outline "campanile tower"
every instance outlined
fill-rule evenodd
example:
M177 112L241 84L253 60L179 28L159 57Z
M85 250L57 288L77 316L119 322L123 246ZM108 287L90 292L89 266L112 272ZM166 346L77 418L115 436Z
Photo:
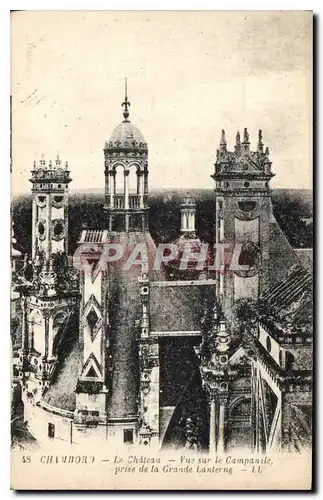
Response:
M32 184L32 277L25 307L25 312L27 319L22 342L22 363L29 378L28 384L29 388L35 386L35 392L29 391L35 399L40 399L49 387L54 371L61 343L67 334L72 335L69 330L77 315L78 301L78 275L68 266L68 187L71 180L67 161L64 167L58 155L55 161L46 162L43 156L39 162L34 162L30 180Z
M236 143L233 151L228 151L224 129L222 133L215 165L215 172L212 176L216 183L216 243L228 245L228 249L232 254L234 247L241 248L236 262L232 262L232 267L226 264L224 269L218 275L218 293L226 309L230 308L237 299L250 297L256 299L268 283L269 237L270 238L269 224L272 217L272 206L270 196L269 180L273 177L268 148L264 148L261 129L259 130L257 147L256 151L250 151L249 133L245 127L242 142L239 131L236 136Z

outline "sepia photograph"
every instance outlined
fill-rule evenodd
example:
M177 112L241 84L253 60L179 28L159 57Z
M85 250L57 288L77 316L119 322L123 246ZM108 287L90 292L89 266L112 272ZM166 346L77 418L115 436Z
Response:
M11 165L11 308L10 315L11 361L11 489L20 490L312 490L313 419L313 152L313 12L305 11L11 11L10 161Z

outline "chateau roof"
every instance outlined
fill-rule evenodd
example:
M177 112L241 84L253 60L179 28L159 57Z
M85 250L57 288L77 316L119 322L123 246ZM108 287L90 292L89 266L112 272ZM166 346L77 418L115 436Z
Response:
M201 330L201 320L204 310L204 299L215 300L215 285L213 281L208 285L197 280L193 282L155 282L150 288L150 323L152 335L155 332L196 332Z
M279 284L269 288L261 295L261 304L263 305L265 318L262 321L268 326L278 326L280 336L283 330L289 333L295 331L300 334L304 333L305 338L311 337L312 323L311 317L313 308L312 283L312 277L309 272L300 266L296 266L291 269Z
M82 353L77 341L75 341L69 353L65 356L65 352L61 352L58 361L58 365L56 366L54 378L49 388L43 397L44 402L52 406L64 410L75 411L76 399L75 391L79 374L80 362L82 357Z
M304 268L311 272L312 272L313 268L313 249L311 248L296 248L298 249L294 249L294 251L301 263Z

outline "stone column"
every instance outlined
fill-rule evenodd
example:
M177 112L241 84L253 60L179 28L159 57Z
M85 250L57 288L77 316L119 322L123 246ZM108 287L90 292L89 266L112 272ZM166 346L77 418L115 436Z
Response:
M217 449L218 453L224 453L225 451L225 415L226 403L225 399L220 398L219 403L219 415L218 432L218 436Z
M22 311L22 343L21 347L24 354L27 354L29 349L29 341L28 314L27 299L28 298L24 297L21 299Z
M109 170L107 170L107 173L105 177L105 203L107 204L109 203L110 189L110 177Z
M46 260L49 261L51 254L51 222L52 224L51 217L51 210L50 195L47 195L46 206L46 244L45 248L46 256Z
M44 316L44 336L45 334L44 345L45 349L44 350L44 357L47 359L49 351L49 311L45 310L43 314Z
M215 396L214 394L210 394L209 399L209 406L210 410L209 415L210 415L209 422L209 453L215 453L216 449L216 428L215 424L216 412L216 407Z
M34 260L36 255L36 251L37 245L36 246L37 239L36 234L38 229L37 226L37 202L35 197L33 198L32 207L32 226L33 224L32 231L32 259Z
M137 185L137 196L141 195L140 194L140 169L138 166L136 171Z
M193 232L195 232L195 213L193 210L190 214L190 230Z
M53 356L53 318L51 315L48 320L48 359L51 359Z
M140 204L140 208L144 208L144 201L143 197L144 193L143 174L143 173L144 172L140 171L139 176L139 190Z
M109 177L113 177L111 184L112 184L111 187L109 197L110 195L110 208L113 208L114 202L114 198L115 180L115 173L113 170L109 170L108 175Z
M144 169L144 195L147 196L148 194L148 170L146 166Z
M181 213L181 231L183 232L185 230L184 227L184 214L182 210Z
M256 442L256 451L258 454L261 450L260 445L260 415L259 386L259 372L257 368L256 371L256 379L255 388L256 396L255 401L256 405L255 412L255 424L256 434L255 438Z
M124 206L125 209L129 209L129 170L125 169L124 172L124 197L125 201Z

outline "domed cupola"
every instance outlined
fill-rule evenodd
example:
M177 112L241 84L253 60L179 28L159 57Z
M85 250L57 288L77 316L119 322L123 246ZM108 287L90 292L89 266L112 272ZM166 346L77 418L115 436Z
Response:
M140 130L129 121L129 109L132 104L128 101L127 92L127 84L126 82L125 95L125 101L122 103L124 120L114 129L109 139L105 144L104 151L110 152L114 156L120 156L112 153L119 153L127 155L127 154L133 152L137 154L129 156L138 156L142 153L143 155L147 154L148 150L147 144Z
M104 147L105 167L105 209L108 213L108 230L114 232L143 231L148 229L147 207L148 189L148 146L141 132L129 121L129 111L130 105L127 94L127 82L126 80L125 91L125 98L122 104L123 110L123 120L114 130ZM121 174L123 178L121 183L118 184L122 186L121 192L117 192L117 177ZM133 171L136 178L133 187L129 181L129 174Z

